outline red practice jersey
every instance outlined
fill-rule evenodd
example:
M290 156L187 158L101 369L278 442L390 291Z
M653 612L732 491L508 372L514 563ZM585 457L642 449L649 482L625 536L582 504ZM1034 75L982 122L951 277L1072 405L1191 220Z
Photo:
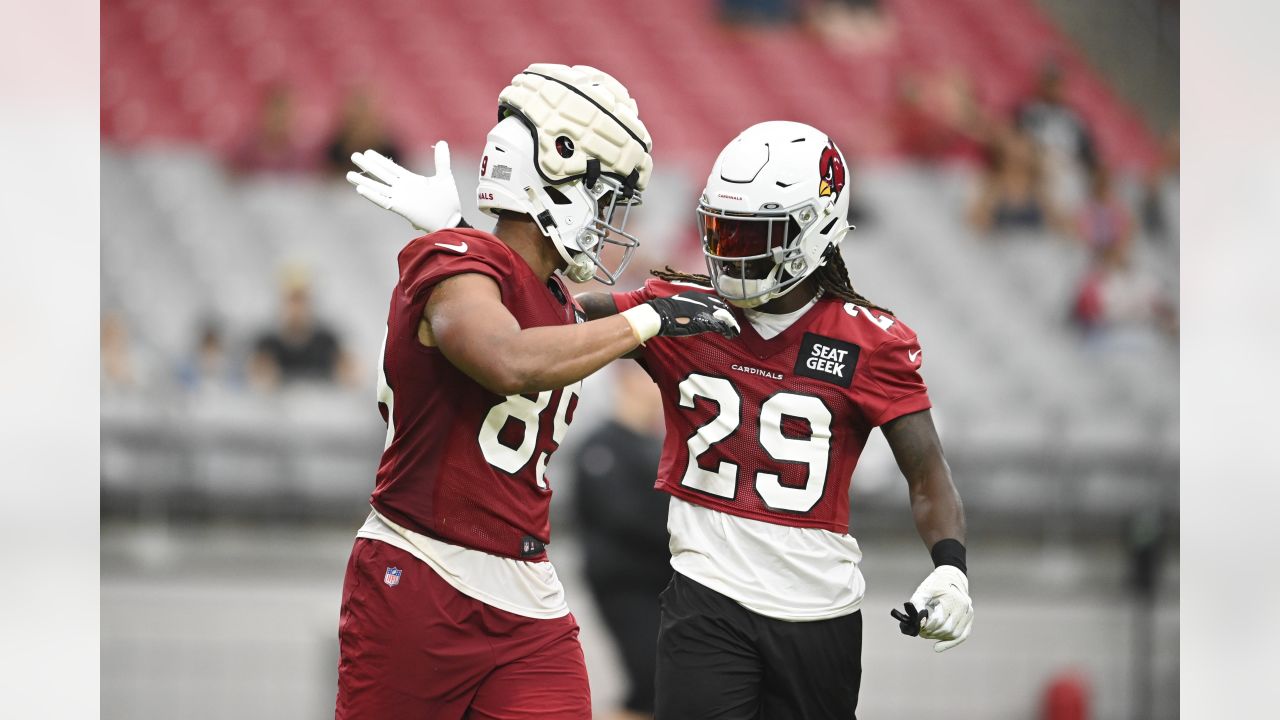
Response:
M891 420L932 406L918 370L923 357L915 333L899 320L829 296L822 299L779 336L764 340L735 307L742 334L732 341L714 333L675 339L656 337L646 343L641 361L663 395L666 433L656 487L689 502L742 517L788 526L818 528L840 533L848 533L850 479L871 430ZM688 290L690 286L650 279L642 289L612 296L620 312L650 299Z
M526 560L545 560L544 546L549 540L549 509L551 490L544 470L571 422L581 382L559 390L505 397L491 393L452 364L438 348L423 346L418 338L419 321L434 285L456 274L476 273L490 277L499 285L503 303L523 328L571 324L585 319L558 275L544 283L512 249L490 233L461 228L437 232L416 239L399 253L399 279L391 300L381 364L379 404L388 425L387 441L371 500L374 509L402 527L455 544L501 556Z

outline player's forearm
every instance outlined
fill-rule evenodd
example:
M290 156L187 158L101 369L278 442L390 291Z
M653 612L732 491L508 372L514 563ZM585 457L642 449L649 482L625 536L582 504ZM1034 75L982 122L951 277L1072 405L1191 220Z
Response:
M962 503L945 462L941 461L942 468L911 484L910 499L913 518L918 532L927 547L931 549L941 540L949 538L965 543L965 521Z
M505 395L534 392L560 388L587 377L617 358L638 347L639 343L630 323L620 315L571 326L539 327L522 330L504 351L506 358L500 392Z
M579 303L589 320L594 320L615 315L619 312L615 302L609 293L597 292L585 292L575 296L575 300Z
M918 531L926 546L932 549L939 540L951 538L964 543L965 525L962 503L953 482L930 411L924 410L897 418L884 425L882 429L900 469L907 481L913 517Z

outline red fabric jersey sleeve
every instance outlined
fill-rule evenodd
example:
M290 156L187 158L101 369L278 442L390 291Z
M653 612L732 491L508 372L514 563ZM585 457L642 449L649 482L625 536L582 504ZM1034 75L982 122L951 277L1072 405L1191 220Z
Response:
M626 292L614 292L612 296L618 312L622 312L645 302L655 297L661 296L654 292L654 284L658 281L655 279L649 279L639 288L635 290Z
M895 333L893 337L880 344L867 358L864 366L861 370L864 382L858 384L859 399L872 426L879 426L904 415L930 408L931 404L924 381L919 372L924 357L915 332L907 331L902 333Z
M459 229L441 231L417 238L402 250L399 256L400 288L412 299L416 299L441 281L458 274L475 273L490 276L501 288L512 271L511 250L497 238L477 230Z

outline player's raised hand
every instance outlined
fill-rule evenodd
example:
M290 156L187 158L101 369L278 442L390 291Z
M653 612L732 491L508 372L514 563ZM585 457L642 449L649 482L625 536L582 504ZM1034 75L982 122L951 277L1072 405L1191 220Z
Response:
M415 174L373 150L354 153L351 160L364 172L348 172L346 177L360 195L382 208L400 215L422 232L431 232L457 226L461 219L461 205L456 184L451 172L448 143L442 140L435 144L435 175L429 177Z
M939 641L934 644L935 652L943 652L965 641L970 634L974 612L972 601L969 595L967 575L958 568L950 565L940 565L921 583L911 597L910 603L916 608L929 611L919 629L920 638Z

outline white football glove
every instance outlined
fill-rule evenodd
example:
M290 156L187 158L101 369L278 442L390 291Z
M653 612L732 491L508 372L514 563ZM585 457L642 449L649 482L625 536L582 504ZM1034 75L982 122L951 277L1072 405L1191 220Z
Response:
M451 173L449 148L447 142L441 141L434 146L436 175L427 177L413 173L373 150L354 153L351 160L365 173L348 172L346 177L360 195L382 208L401 215L419 230L428 233L457 226L461 219L461 205L456 184Z
M968 588L967 576L955 566L941 565L936 568L918 587L909 600L918 610L928 609L928 617L921 626L919 637L938 641L934 647L935 652L941 653L965 641L970 634L974 611Z

